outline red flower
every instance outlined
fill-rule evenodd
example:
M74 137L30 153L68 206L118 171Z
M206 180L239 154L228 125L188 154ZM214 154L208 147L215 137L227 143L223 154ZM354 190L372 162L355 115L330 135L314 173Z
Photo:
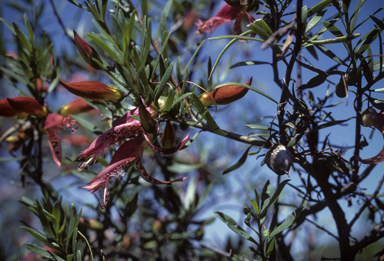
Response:
M22 111L17 110L12 107L9 103L7 99L1 99L0 102L0 116L7 117L16 117L25 118L29 115L28 114Z
M79 166L79 171L88 164L94 163L97 159L104 151L108 147L117 142L136 135L138 136L129 140L120 146L112 158L109 166L102 171L97 175L83 188L88 189L92 193L96 191L102 186L104 186L103 199L103 207L107 204L106 200L108 183L110 178L124 175L127 168L135 163L138 171L142 178L148 182L154 184L168 184L179 181L183 181L187 178L181 178L171 181L160 181L150 176L143 165L142 160L143 152L148 143L152 149L158 153L164 155L172 154L181 149L189 139L190 135L188 134L179 145L170 147L160 148L153 145L142 127L141 122L130 117L130 115L139 116L139 106L123 116L118 120L113 128L103 134L93 141L89 148L79 154L80 158L92 156L88 161ZM168 139L169 133L173 131L173 127L167 122L166 133L162 139ZM161 142L170 145L166 140ZM146 107L150 114L152 110Z
M77 98L68 104L63 106L58 110L59 114L66 116L67 116L71 114L77 114L90 111L96 109L91 106L85 101L81 98Z
M138 108L133 109L135 110L130 111L119 119L112 128L104 133L94 140L90 146L79 154L79 159L86 157L93 156L88 161L84 163L79 166L79 171L85 167L89 164L95 163L98 157L103 153L105 149L118 142L126 139L136 135L142 131L141 122L130 117L130 115L138 116Z
M61 147L60 137L58 133L58 130L66 128L72 128L72 133L77 129L73 128L76 123L76 121L70 119L70 116L66 117L63 116L55 113L51 113L46 117L44 129L46 130L47 135L51 151L52 156L54 161L59 167L60 169L61 165L61 160L62 156Z
M241 26L241 22L244 16L247 16L248 23L253 23L256 19L251 15L245 11L247 7L245 6L239 6L235 7L228 4L225 4L215 16L204 22L199 19L198 23L196 23L197 27L198 27L195 33L196 34L206 33L210 33L214 31L219 25L229 22L233 20L236 20L233 27L234 34L241 34L242 32Z
M368 108L362 115L362 125L366 127L368 127L372 126L379 130L382 134L384 139L384 112L376 113L378 112L374 109L372 108ZM375 156L371 158L365 159L361 159L359 156L355 155L355 159L365 164L376 164L380 163L384 161L384 146L379 153Z
M200 96L200 99L204 106L208 107L214 104L219 105L225 105L233 102L241 98L247 93L249 89L241 86L233 85L227 85L229 86L225 86L212 90L209 94L205 93ZM245 83L244 84L249 86L252 82L252 77Z
M118 89L111 87L99 82L93 81L89 81L75 82L69 83L59 80L62 85L70 92L80 97L95 101L109 100L113 102L119 102L123 97L122 93Z
M23 112L27 114L33 114L41 118L46 116L47 114L47 109L39 104L36 99L26 96L18 96L20 97L11 98L7 98L9 104L14 110Z

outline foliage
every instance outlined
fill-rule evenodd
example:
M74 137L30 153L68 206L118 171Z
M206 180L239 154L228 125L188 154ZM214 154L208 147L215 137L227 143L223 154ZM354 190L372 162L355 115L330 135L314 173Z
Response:
M355 260L366 247L371 246L381 259L384 254L378 247L384 236L383 203L380 198L384 177L374 177L374 168L384 160L384 147L374 158L362 159L370 145L361 126L377 128L384 135L384 114L375 110L384 110L380 84L384 76L382 33L384 26L381 7L363 18L362 11L368 5L365 0L345 1L323 0L307 7L302 0L274 0L178 1L88 0L82 3L72 0L65 6L71 13L84 14L85 26L66 26L69 13L61 14L55 1L25 1L25 6L7 0L4 8L21 15L22 19L11 22L3 17L0 34L1 88L0 112L2 124L0 141L3 146L1 163L10 162L12 175L19 174L20 182L15 182L14 188L37 187L43 196L21 196L21 202L37 217L23 223L22 229L34 237L23 240L24 248L48 260L224 260L304 260L319 259L318 251L326 258L336 256L341 260ZM222 188L225 192L225 201L237 201L236 212L243 206L245 229L236 222L234 216L221 209L213 214L235 233L226 239L227 245L214 245L209 239L218 223L208 209L218 201L217 192ZM272 73L265 77L279 89L276 93L262 87L262 78L256 69L272 68ZM53 22L65 40L58 44L45 22L47 13L53 14ZM25 253L10 255L18 249L0 246L0 258L27 260ZM327 242L317 235L337 241L339 250L333 254L319 247ZM239 197L234 190L233 180L240 181L245 170L255 176L243 183ZM331 133L340 133L347 124L351 127L346 136L347 146L332 138ZM354 234L358 222L368 222L369 226L361 228L364 236ZM75 128L77 123L77 133L63 139L66 128ZM60 107L65 95L72 95L73 101ZM250 96L266 106L268 111L260 110ZM233 23L233 34L222 33L229 23ZM322 225L322 219L333 220L334 228ZM262 159L262 168L255 167L254 155ZM95 194L101 206L93 201L84 188ZM374 179L373 187L363 183L369 177ZM276 189L272 195L270 179L276 181ZM293 243L302 241L302 248L294 249ZM65 186L59 189L54 179L59 179ZM74 192L80 196L76 199L66 193ZM359 206L353 215L349 207ZM218 137L225 140L229 144L221 144ZM231 144L247 145L246 149ZM221 238L225 231L216 231ZM248 128L255 133L245 134ZM212 139L199 133L210 134Z

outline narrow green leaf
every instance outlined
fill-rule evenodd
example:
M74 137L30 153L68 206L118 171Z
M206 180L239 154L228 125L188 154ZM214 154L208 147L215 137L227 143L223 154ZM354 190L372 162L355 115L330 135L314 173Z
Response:
M258 202L254 201L256 200L250 199L251 205L252 203L253 208L257 214L258 216L260 213Z
M175 92L171 89L169 92L166 102L163 109L163 113L165 113L169 112L172 106L175 94Z
M271 242L270 241L266 252L266 256L268 256L274 251L275 247L275 242L273 238Z
M129 56L129 52L131 44L132 34L133 29L135 20L136 10L134 10L131 14L131 16L128 23L125 23L123 33L123 50L124 60L128 60Z
M53 209L52 213L54 217L56 236L58 237L59 236L60 224L61 215L60 210L60 206L58 201L56 201L53 207Z
M101 37L94 33L87 33L87 34L92 40L96 44L108 54L112 59L120 64L122 64L124 63L121 57L123 57L123 54L118 47L114 45L114 41L111 38L106 40L104 38L104 41Z
M269 238L272 238L283 231L285 229L289 227L293 224L295 220L299 215L302 209L302 207L301 207L292 212L292 213L286 220L270 233Z
M285 186L290 180L291 179L287 179L287 180L282 181L278 186L276 190L271 198L271 200L267 203L269 204L264 204L262 209L261 211L261 215L265 214L270 207L276 202L282 191Z
M23 226L19 227L26 231L34 237L45 245L49 247L53 247L52 245L47 238L47 237L36 230L32 228Z
M252 129L265 130L269 130L269 128L265 126L254 124L247 124L246 126Z
M25 246L28 250L29 250L32 252L42 256L51 260L62 261L66 261L50 251L39 247L32 244L29 244L25 243L21 245Z
M197 95L194 93L192 93L193 103L196 107L197 111L202 115L203 115L204 119L205 119L212 130L214 132L222 136L227 136L227 133L221 130L211 115L207 109L202 103L199 99Z
M92 132L100 134L104 132L103 131L92 123L82 118L77 115L71 115L71 118L75 120L76 120L76 122L84 127L88 130Z
M359 0L356 5L354 12L351 18L350 25L350 31L353 32L355 28L357 20L359 16L361 9L362 5L367 1L365 0Z
M339 63L340 64L344 65L348 67L348 65L344 62L337 56L331 51L327 48L321 45L313 45L317 48L323 53L330 58L335 61Z
M250 241L255 243L255 240L245 231L229 216L221 212L217 211L214 212L214 213L222 222L226 223L229 228L236 233L242 237Z
M167 30L167 18L169 14L171 8L173 4L173 0L168 0L164 7L159 23L159 26L157 39L159 39L163 32Z
M183 68L182 75L185 75L187 72L189 66L193 60L196 56L199 51L203 45L205 41L206 40L203 40L198 47L195 52L192 56L191 58L184 69Z
M324 0L314 6L308 10L307 17L310 17L315 14L323 10L327 7L331 5L332 5L333 0Z
M317 15L310 19L310 20L307 25L305 30L305 34L307 34L313 27L317 25L319 21L323 18L324 15L327 10L321 10Z
M148 5L147 0L141 0L142 15L143 17L148 15Z
M31 43L33 43L33 39L34 33L31 25L29 21L26 13L24 13L23 19L24 17L24 22L28 31L29 37L30 44Z
M171 63L165 72L161 79L160 84L156 87L155 92L154 100L158 100L159 98L162 94L164 90L167 85L168 82L171 77L173 70L173 63Z
M262 19L258 19L253 23L246 26L259 36L265 41L271 36L273 32L266 22Z
M338 37L330 39L318 40L309 40L308 42L314 45L331 44L342 42L346 42L356 38L359 37L360 37L360 33L355 34L346 36L344 36Z
M247 158L249 150L253 147L251 146L249 147L248 147L246 151L243 154L239 160L233 165L229 167L223 171L222 175L224 175L230 172L239 168L243 165Z
M28 51L30 54L32 51L32 45L28 40L17 24L14 22L13 21L13 26L14 30L16 33L17 37L21 43Z

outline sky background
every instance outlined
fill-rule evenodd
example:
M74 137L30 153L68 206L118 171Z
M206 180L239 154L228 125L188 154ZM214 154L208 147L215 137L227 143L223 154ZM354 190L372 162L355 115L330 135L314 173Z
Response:
M208 133L202 133L190 148L180 153L196 153L199 146L204 146L207 156L201 158L209 160L209 154L219 151L220 155L216 163L222 164L222 169L216 173L218 179L223 179L231 188L230 192L219 187L215 188L208 199L210 203L199 217L204 218L213 217L213 211L220 211L232 216L244 229L242 209L244 206L241 202L247 201L250 207L249 196L253 197L252 184L263 184L269 179L274 190L276 186L276 175L265 166L261 167L261 163L264 157L250 156L242 167L224 176L220 176L222 171L236 162L249 146ZM222 66L216 69L213 80L214 86L226 82L246 82L252 75L253 79L252 85L279 101L281 90L273 81L272 68L268 65L261 65L235 68L226 73L224 67L246 59L271 62L271 50L260 50L260 42L236 42L222 58ZM222 129L246 135L255 131L245 127L245 124L263 124L267 127L271 118L263 119L262 115L274 116L277 106L266 98L249 91L243 99L223 108L213 115ZM85 32L97 31L90 22L91 15L64 1L54 1L70 36L74 28L81 37L86 39ZM14 190L14 184L20 180L14 173L18 168L17 163L0 163L0 169L7 171L0 178L0 206L17 201L21 196L34 190L28 187L20 191ZM88 201L93 203L97 200L85 190L78 189L82 184L73 187L73 179L60 175L59 169L52 168L54 173L50 173L53 184L61 189L66 201L78 203ZM49 4L45 4L47 9L44 16L45 29L53 38L57 55L63 50L73 53L77 51L68 40L59 26ZM342 146L349 146L354 144L354 123L352 119L343 126L325 129L320 132L320 141L331 132L329 137L332 143ZM223 222L217 220L206 229L205 242L219 249L223 246L228 235L238 238ZM332 116L338 120L354 116L353 103L354 96L351 92L348 105L345 98L333 97L330 103L344 102L342 105L332 108ZM213 62L229 40L211 40L204 43L199 59L207 61L209 55ZM367 158L377 154L384 142L379 132L375 130L372 141L368 140L369 144L361 153L362 158ZM62 89L54 96L47 99L54 111L76 97ZM330 212L324 209L317 219L318 224L337 234ZM359 22L383 5L383 1L368 0L361 10ZM383 165L378 165L370 176L360 186L364 188L374 187L383 174ZM305 51L302 53L318 68L326 70L336 63L327 57L321 57L318 62ZM21 13L3 4L3 19L9 22L22 19ZM368 226L374 225L363 216L353 228L356 238L362 238L360 227L366 231ZM362 204L353 198L353 207L346 207L346 201L339 201L347 213L349 221ZM181 61L185 64L194 52L195 44L203 36L196 36L190 47L183 52ZM287 185L282 202L298 202L297 193ZM231 33L233 23L220 26L210 37L213 37ZM348 55L341 43L328 47L342 59ZM315 96L323 97L327 89L327 83L311 90ZM355 32L363 35L371 29L374 22L369 21L364 25ZM206 67L196 69L195 77L206 81ZM303 84L316 75L312 72L303 68ZM17 90L2 90L0 94L10 97L18 96ZM318 240L319 245L330 242L331 238L323 233ZM291 171L291 184L300 184L298 174ZM379 44L377 39L372 46L373 55L379 53ZM368 138L373 130L369 128L362 128L363 134ZM88 76L82 74L83 80L95 80L99 75ZM304 1L304 5L311 7L319 1ZM197 173L189 173L188 183L197 177ZM353 153L351 149L342 156L349 160ZM280 80L285 75L284 66L280 64ZM298 254L302 249L298 243L293 249ZM9 30L3 26L6 40L10 35ZM7 42L7 50L15 50L15 46ZM336 84L340 79L335 76L328 78ZM327 11L325 17L331 17L336 10ZM1 157L8 157L3 148L0 153ZM322 27L320 23L313 29L314 33ZM305 231L300 231L299 236L305 239ZM335 38L327 32L323 38ZM294 209L285 209L287 217ZM79 153L76 151L70 151L68 157ZM379 12L376 17L383 19L383 12ZM231 153L225 153L229 150L238 152L235 156ZM374 88L383 87L379 82ZM291 4L290 8L295 11L295 5ZM334 91L334 86L330 84L330 90ZM213 13L217 12L224 3L224 2ZM296 67L292 75L296 76ZM212 203L212 199L220 199ZM350 5L355 6L356 0ZM192 135L198 130L192 130ZM6 211L13 211L10 207ZM208 15L203 13L202 18ZM168 24L168 29L173 25ZM257 147L250 150L256 151ZM242 114L246 111L247 115Z

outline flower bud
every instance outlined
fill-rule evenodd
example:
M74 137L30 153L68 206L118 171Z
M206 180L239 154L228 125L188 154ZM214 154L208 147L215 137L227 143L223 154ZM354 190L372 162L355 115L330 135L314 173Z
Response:
M123 99L123 94L117 89L112 87L108 87L108 86L102 83L94 81L85 81L79 82L69 83L59 80L62 85L70 92L80 97L95 101L99 101L108 100L113 102L117 102Z
M75 42L80 54L81 54L82 58L91 66L96 69L103 69L98 65L99 64L92 59L94 59L100 61L101 64L102 62L102 61L99 55L93 47L91 46L86 42L77 34L75 30L74 31L73 29Z
M176 139L174 129L169 119L168 119L166 123L166 126L161 137L161 142L160 144L163 149L170 149L174 147L175 147L176 141Z
M156 125L155 122L152 117L150 112L148 112L140 97L139 102L139 115L142 128L148 133L154 133L156 129Z
M210 94L206 93L203 94L199 97L201 102L203 103L205 107L208 107L215 104L220 105L225 105L233 102L241 98L250 90L241 86L233 85L227 85L229 86L224 86L213 90L209 93ZM244 84L249 85L252 83L252 77Z
M64 116L68 116L70 114L77 114L94 110L94 108L81 98L77 98L68 104L61 107L58 111L58 113Z
M377 114L377 111L373 108L369 108L363 112L362 115L362 126L367 127L373 126L374 124L374 119Z
M28 114L18 110L14 109L9 103L7 99L1 99L0 102L0 116L7 117L16 117L25 118L29 115Z
M266 154L265 159L265 161L268 167L276 173L276 174L281 175L287 174L288 175L290 167L292 164L292 157L291 153L287 147L283 145L279 144L280 145L274 145L270 148Z
M46 116L47 114L47 109L39 104L35 98L24 96L18 96L20 97L11 98L7 98L9 104L13 109L29 114L34 114L38 117L41 118Z

